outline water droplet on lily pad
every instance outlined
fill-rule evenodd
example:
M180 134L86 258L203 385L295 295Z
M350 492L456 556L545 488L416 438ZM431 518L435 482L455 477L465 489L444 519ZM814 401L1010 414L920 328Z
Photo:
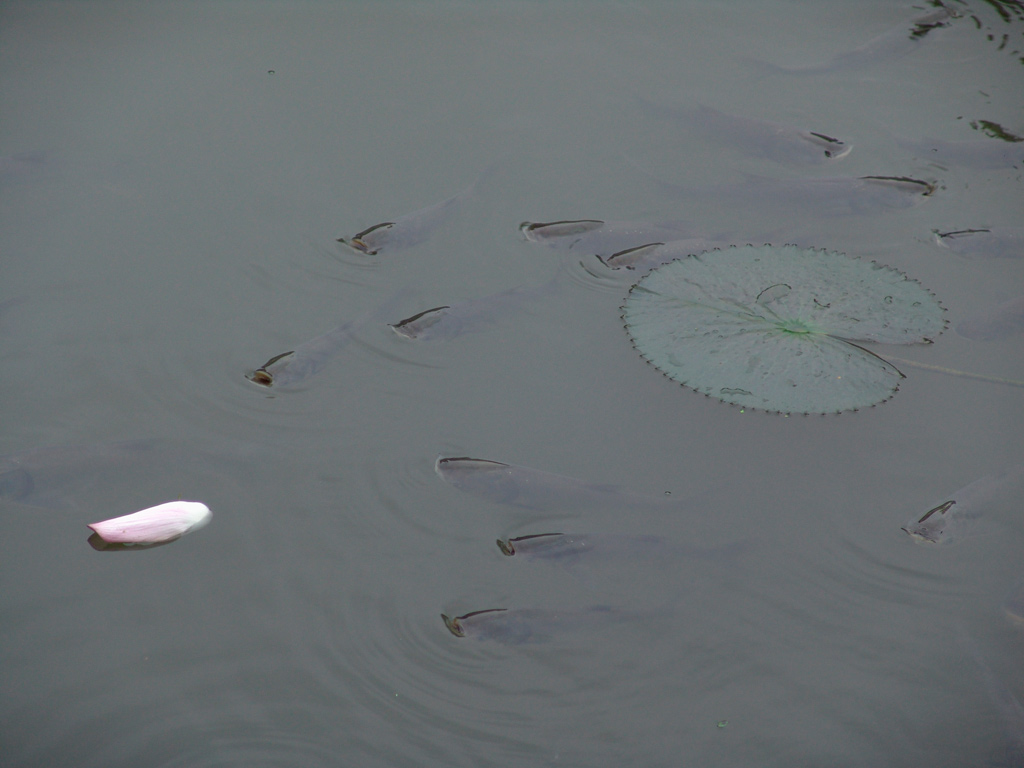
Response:
M669 377L697 391L736 405L786 413L836 413L877 404L894 395L902 375L897 368L855 342L898 344L928 343L945 328L944 309L930 292L898 270L836 252L787 246L744 246L690 256L656 268L632 287L621 312L627 329L639 354Z

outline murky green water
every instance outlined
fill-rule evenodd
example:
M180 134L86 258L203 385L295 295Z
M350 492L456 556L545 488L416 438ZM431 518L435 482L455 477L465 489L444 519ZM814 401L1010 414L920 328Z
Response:
M947 306L951 327L931 346L877 351L936 366L1022 381L1021 334L984 342L956 335L953 325L1024 294L1024 256L973 257L939 246L931 231L1020 226L1022 161L999 165L907 143L924 140L1005 142L979 130L990 123L1021 136L1022 22L1000 20L986 3L949 3L962 18L913 42L904 34L926 10L901 3L824 4L777 0L743 3L119 3L13 2L0 7L0 377L2 381L0 617L0 763L13 766L931 765L997 764L1016 736L994 680L1024 698L1024 636L999 607L1020 582L1024 533L1019 490L989 510L977 534L946 548L915 544L899 527L971 481L1023 460L1024 389L912 368L891 403L837 417L784 417L734 408L682 389L638 358L618 314L632 277L585 254L526 241L519 224L577 219L670 223L695 237L824 247L874 259L917 278ZM352 327L315 373L283 390L247 381L255 368L392 300L393 323L438 306L460 307L458 333L410 341L377 320ZM137 552L95 552L86 524L178 498L202 500L214 511L210 526L170 545ZM488 459L547 472L532 505L464 492L434 472L438 456ZM854 146L843 158L810 163L776 151L763 134L709 130L686 120L696 105L817 133ZM558 532L657 538L658 552L557 559L504 557L495 539ZM910 176L936 188L910 205L826 193L803 179ZM518 629L455 636L440 618L505 607ZM373 257L336 243L385 221L402 234ZM886 34L866 57L832 57ZM475 184L457 205L409 218ZM493 310L466 302L500 293Z

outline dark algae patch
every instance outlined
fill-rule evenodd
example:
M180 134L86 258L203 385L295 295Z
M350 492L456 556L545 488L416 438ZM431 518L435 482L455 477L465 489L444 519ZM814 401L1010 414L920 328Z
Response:
M1024 142L1024 138L1012 133L996 122L982 119L980 120L971 121L970 125L973 129L981 132L993 138L1012 143Z

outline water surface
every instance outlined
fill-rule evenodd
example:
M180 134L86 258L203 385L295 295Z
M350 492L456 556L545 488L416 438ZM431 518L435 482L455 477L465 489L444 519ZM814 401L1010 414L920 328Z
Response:
M846 251L903 270L937 294L953 325L1022 294L1024 259L967 257L937 243L931 233L1020 227L1021 168L947 162L903 142L1001 141L970 126L988 121L1021 135L1021 25L981 3L956 3L965 16L905 46L899 33L929 9L909 3L713 2L224 2L6 2L0 10L0 383L5 391L0 456L31 458L0 483L2 557L0 747L4 766L517 766L726 765L976 766L1006 754L1005 732L987 680L965 657L955 628L964 626L1010 694L1024 699L1020 633L1000 604L1019 582L1024 530L1012 502L986 513L997 532L950 548L918 546L899 528L951 490L1024 459L1021 389L912 369L888 404L839 417L783 417L741 410L689 392L641 362L618 317L629 278L574 250L539 247L520 232L521 222L639 222L716 241L767 241ZM616 503L516 507L458 491L434 474L436 457L483 457L678 503L686 512ZM687 106L826 134L856 147L838 163L792 164L639 109L638 103ZM730 557L594 556L578 568L526 567L493 544L513 531L656 537L711 553L738 540L757 544ZM85 524L179 498L203 501L214 513L209 527L168 545L142 551L93 551ZM936 184L928 199L875 214L870 206L793 210L757 193L835 177L904 176ZM409 285L393 315L355 329L321 369L292 389L258 387L244 376L263 361L374 310ZM551 288L442 343L412 343L387 327L428 308L461 305L523 286ZM931 365L1024 380L1020 335L980 342L947 331L932 345L900 353ZM454 637L440 619L494 607L570 619L545 642L503 645ZM487 179L401 247L369 255L336 242L464 191L487 168ZM840 58L880 37L891 43L877 59ZM666 195L665 184L717 191L714 197ZM104 453L104 447L152 440L159 449ZM597 605L616 621L573 622Z

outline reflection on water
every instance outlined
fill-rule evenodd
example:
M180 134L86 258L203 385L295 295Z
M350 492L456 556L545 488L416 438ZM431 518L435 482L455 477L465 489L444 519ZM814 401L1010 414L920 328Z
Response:
M0 370L5 396L0 466L3 697L0 737L6 766L491 765L733 765L975 765L1014 749L1012 706L1024 693L1015 658L1020 598L1020 484L1000 484L1001 501L978 506L998 535L966 538L956 547L915 546L898 527L951 499L960 514L973 480L1022 461L1020 391L910 371L893 403L829 420L751 414L684 393L640 362L623 330L618 307L641 270L708 244L773 242L857 253L910 274L935 290L955 322L1004 306L994 322L1016 326L1013 299L1021 283L1019 114L1021 13L1014 3L719 4L341 3L312 0L271 7L229 3L120 5L7 3L0 31L3 91ZM86 524L175 498L201 498L218 517L202 534L112 557L89 546ZM919 355L934 366L1024 379L1017 335L946 336ZM983 650L966 667L958 626ZM242 378L261 360L263 385Z
M885 32L850 50L839 53L826 62L818 64L778 67L781 72L800 74L812 74L851 71L892 61L915 51L925 38L933 39L935 30L946 27L956 15L938 0L930 0L929 4L935 6L925 13L897 25Z

